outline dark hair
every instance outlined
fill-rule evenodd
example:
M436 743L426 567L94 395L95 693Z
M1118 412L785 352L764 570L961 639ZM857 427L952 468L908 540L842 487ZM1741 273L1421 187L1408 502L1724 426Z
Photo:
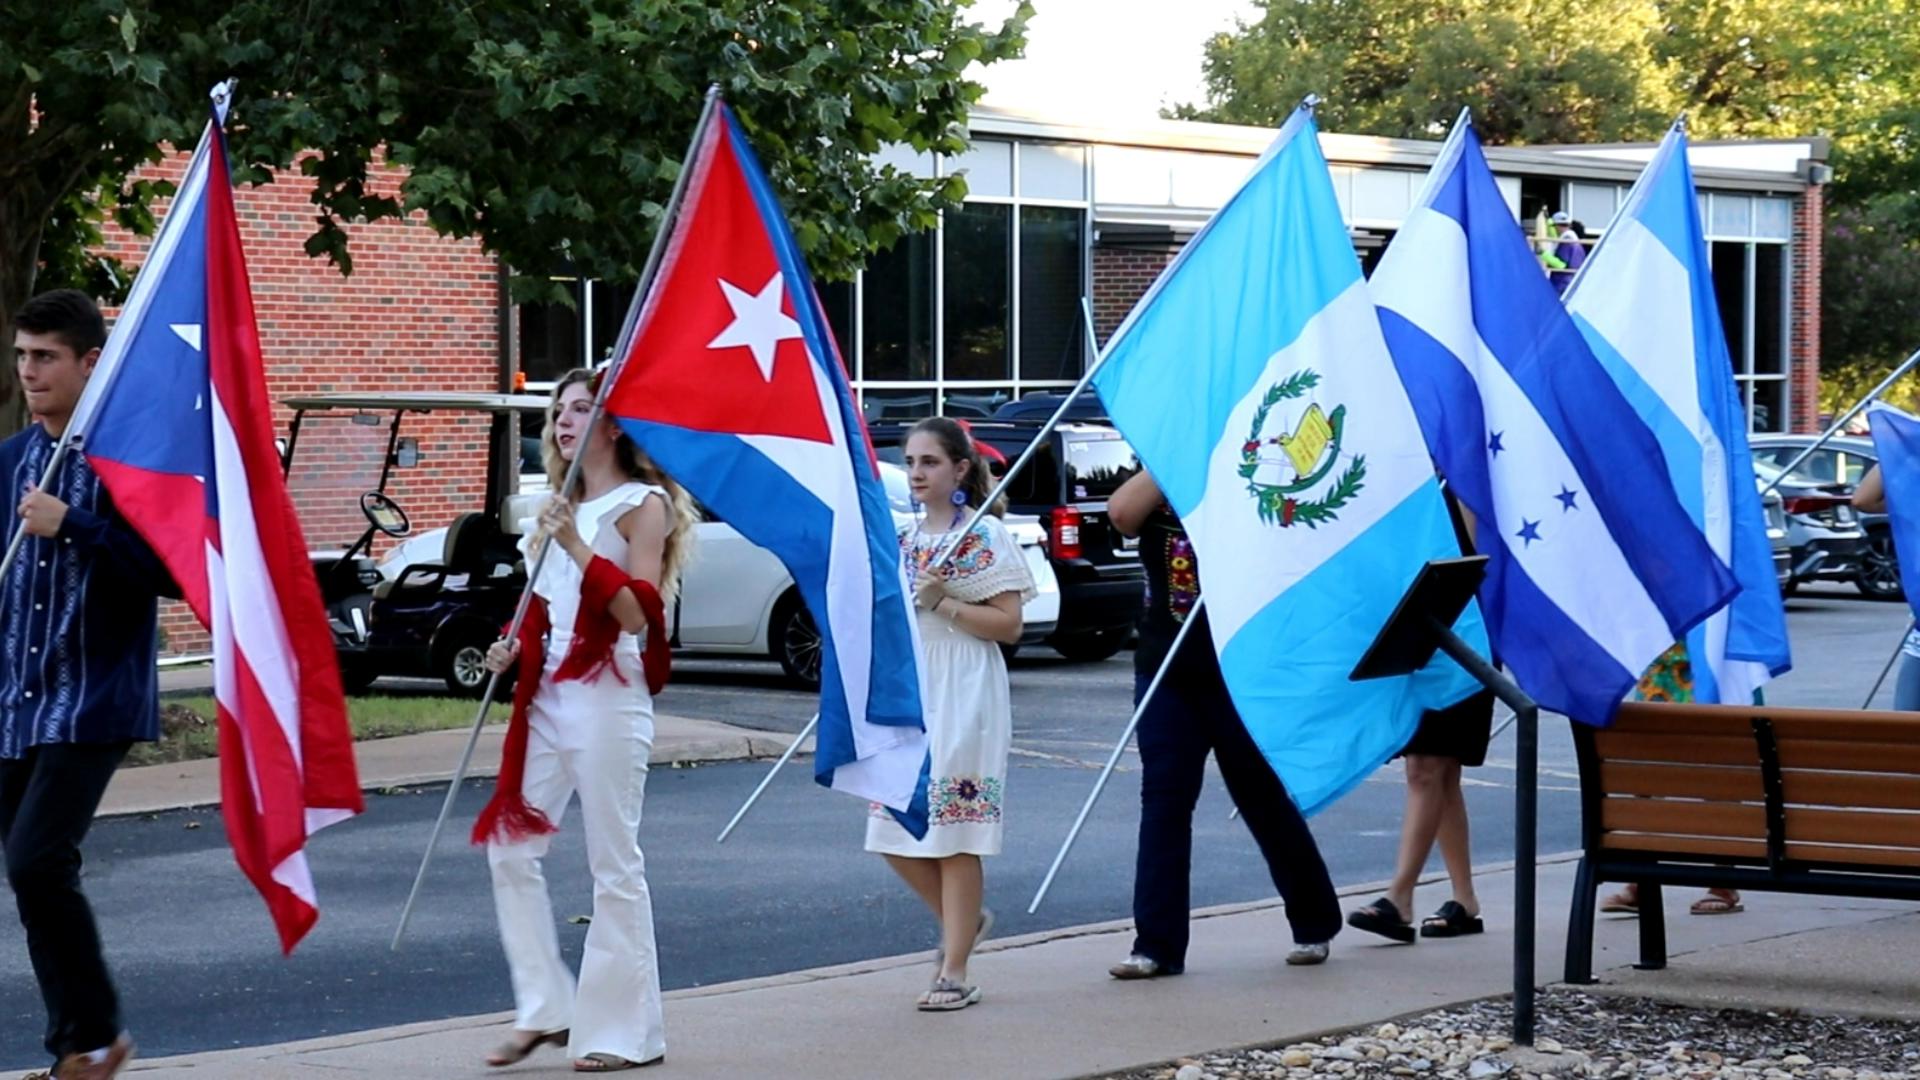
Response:
M947 417L932 417L919 421L908 433L908 438L923 433L934 437L948 458L955 462L966 462L969 466L961 480L959 490L965 494L968 507L982 506L993 487L992 477L987 464L968 431L959 423ZM988 509L990 513L1003 517L1007 507L1003 497Z
M15 329L35 334L55 334L80 357L103 346L107 336L105 321L94 301L84 293L74 289L59 289L46 292L32 298L15 313L12 320Z

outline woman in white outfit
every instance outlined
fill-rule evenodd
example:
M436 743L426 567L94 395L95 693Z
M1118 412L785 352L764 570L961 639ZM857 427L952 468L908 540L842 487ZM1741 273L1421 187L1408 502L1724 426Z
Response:
M882 808L876 808L868 822L866 850L880 853L932 911L941 926L942 943L932 984L917 1002L924 1011L958 1011L980 1001L982 992L967 979L967 960L991 928L992 914L984 908L982 856L999 854L1011 729L1008 675L999 643L1017 642L1022 630L1022 604L1035 590L1021 552L995 514L986 516L956 544L954 536L989 493L989 471L966 431L950 419L938 418L922 421L909 433L904 458L915 499L926 507L925 517L901 540L914 583L925 695L923 703L931 753L929 796L930 828L918 842Z
M662 597L671 595L692 535L686 494L651 465L610 420L589 428L597 377L582 369L565 375L555 389L542 442L551 489L559 491L572 458L581 455L578 483L565 497L550 498L524 545L530 566L542 539L555 544L535 585L536 597L520 638L494 644L487 661L495 671L518 665L515 705L496 793L475 829L475 841L487 845L496 909L516 1002L515 1030L487 1059L489 1066L513 1065L543 1045L566 1045L576 1072L616 1071L659 1062L665 1055L660 983L649 892L637 836L654 730L652 696L664 685L668 660ZM595 900L577 983L563 960L541 863L569 801L577 793Z

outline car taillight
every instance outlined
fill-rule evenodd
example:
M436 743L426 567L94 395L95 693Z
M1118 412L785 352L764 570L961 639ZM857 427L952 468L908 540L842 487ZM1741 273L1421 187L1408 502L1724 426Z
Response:
M1783 499L1783 509L1790 514L1817 514L1824 511L1833 511L1846 504L1846 500L1838 497L1824 496L1791 496Z
M1053 558L1068 559L1079 558L1082 554L1080 531L1083 519L1080 510L1065 506L1053 508L1049 520L1050 552Z

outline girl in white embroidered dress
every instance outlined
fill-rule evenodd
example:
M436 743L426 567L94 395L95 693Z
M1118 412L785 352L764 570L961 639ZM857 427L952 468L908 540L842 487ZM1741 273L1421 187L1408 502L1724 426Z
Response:
M576 369L557 383L542 442L549 483L558 493L574 455L582 455L577 488L563 497L551 497L522 546L531 561L542 538L555 544L534 587L550 613L543 671L527 713L528 729L522 794L556 827L576 791L595 888L593 914L577 983L563 960L541 865L550 837L497 838L487 844L496 908L516 1001L515 1030L486 1060L493 1067L515 1064L543 1045L566 1045L578 1072L617 1071L656 1061L666 1054L649 888L637 836L653 735L653 706L641 660L643 638L653 631L632 589L620 589L606 608L620 628L609 669L576 681L553 678L571 648L587 569L596 557L608 559L626 578L652 584L669 604L693 525L687 495L646 460L611 420L589 427L595 383L593 373ZM519 643L501 640L488 653L488 666L503 672L518 661Z
M942 943L932 985L917 1001L922 1011L962 1010L981 999L981 990L968 982L967 960L991 927L992 913L983 907L983 855L999 854L1011 726L1008 678L1000 643L1017 642L1022 630L1022 603L1033 595L1034 585L1019 548L993 513L956 542L954 536L989 493L989 472L967 433L952 420L937 418L921 422L909 433L904 457L915 499L926 507L926 517L902 542L914 583L925 694L923 702L932 760L929 790L930 829L918 842L881 808L868 819L866 850L880 853L932 911L940 924Z

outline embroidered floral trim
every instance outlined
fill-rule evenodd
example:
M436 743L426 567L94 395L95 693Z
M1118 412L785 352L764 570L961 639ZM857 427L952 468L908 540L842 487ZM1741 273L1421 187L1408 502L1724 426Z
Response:
M936 779L929 788L929 806L931 822L935 825L971 824L998 824L1001 820L1002 779L996 777L952 777Z

